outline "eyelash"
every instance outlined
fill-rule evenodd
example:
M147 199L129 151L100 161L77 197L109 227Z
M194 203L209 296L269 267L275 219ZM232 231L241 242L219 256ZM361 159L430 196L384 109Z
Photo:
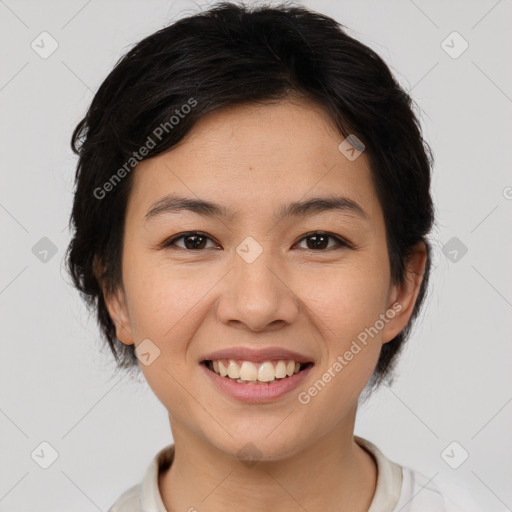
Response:
M343 248L354 249L353 245L336 235L322 231L316 231L307 234L300 239L298 243L318 235L326 237L335 240L339 247L330 247L326 249L304 249L313 252L324 252L338 248ZM193 236L199 236L207 238L211 241L213 241L209 236L202 232L198 231L190 231L181 234L166 241L160 245L164 248L168 248L173 246L177 240L184 239ZM177 246L179 248L189 252L199 252L207 249L189 249Z

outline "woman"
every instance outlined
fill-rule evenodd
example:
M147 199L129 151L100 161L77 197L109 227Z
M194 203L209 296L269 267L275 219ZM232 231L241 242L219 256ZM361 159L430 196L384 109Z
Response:
M303 8L286 6L251 8L224 3L168 26L138 43L116 66L98 90L87 114L73 134L73 146L79 157L72 219L75 230L67 258L74 282L97 313L99 323L120 368L142 372L153 392L167 409L174 442L157 453L140 484L128 489L113 505L110 512L201 510L323 510L363 512L458 510L457 506L423 475L392 462L370 442L353 435L358 401L364 390L372 390L388 378L425 297L431 264L428 236L435 218L429 189L432 159L407 95L395 81L385 63L372 50L347 35L336 21Z

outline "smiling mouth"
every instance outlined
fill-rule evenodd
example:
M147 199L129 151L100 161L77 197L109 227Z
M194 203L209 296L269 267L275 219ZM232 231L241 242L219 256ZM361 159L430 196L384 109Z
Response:
M254 363L250 361L229 359L214 360L205 360L200 362L209 370L224 378L240 384L246 384L269 385L275 382L287 379L300 372L314 365L312 362L300 363L293 360L280 360L266 361L259 363Z

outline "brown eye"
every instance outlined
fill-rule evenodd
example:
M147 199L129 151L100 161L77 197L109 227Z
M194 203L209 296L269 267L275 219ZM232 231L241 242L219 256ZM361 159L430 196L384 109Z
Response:
M190 233L185 233L168 241L163 245L166 247L176 246L181 248L187 250L195 251L205 249L209 240L211 242L211 238L199 232L188 232ZM183 245L177 244L176 242L183 239Z
M322 250L331 249L334 247L349 247L349 244L344 241L338 237L327 233L318 232L306 236L301 239L301 241L306 240L306 249L311 250ZM329 246L329 240L334 240L335 242L334 246Z

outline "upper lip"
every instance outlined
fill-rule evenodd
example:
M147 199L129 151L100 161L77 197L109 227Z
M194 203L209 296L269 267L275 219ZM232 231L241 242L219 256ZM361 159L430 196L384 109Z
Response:
M274 360L294 360L295 362L304 363L312 362L312 359L306 356L290 350L284 349L280 347L269 347L261 349L256 349L244 347L233 347L219 350L210 353L204 356L200 361L226 359L245 360L257 363Z

